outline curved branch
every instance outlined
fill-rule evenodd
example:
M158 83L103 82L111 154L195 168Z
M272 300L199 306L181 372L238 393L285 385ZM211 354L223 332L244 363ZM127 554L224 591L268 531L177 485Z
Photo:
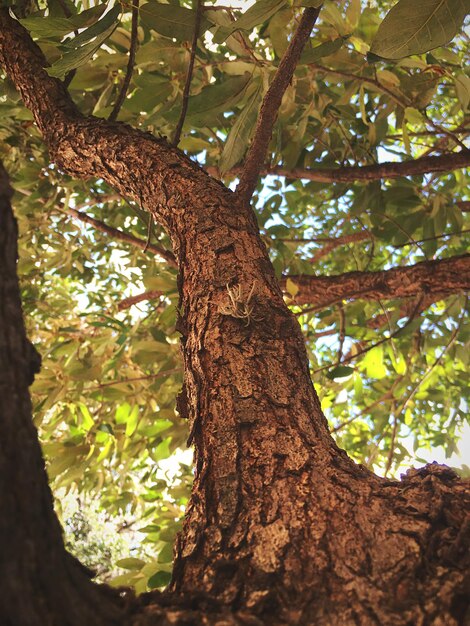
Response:
M183 94L182 109L173 138L172 145L177 146L180 140L182 130L186 116L188 107L190 90L197 47L197 42L199 34L202 10L202 0L197 0L196 7L194 30L189 62L187 72Z
M282 166L260 168L259 174L264 176L272 175L295 179L300 179L328 183L346 183L360 181L371 181L385 178L389 179L438 172L448 172L470 166L470 150L460 150L462 151L433 156L419 157L413 160L398 162L388 162L370 165L330 168L300 168L288 169ZM234 177L242 175L242 168L235 167L228 172L227 176ZM217 176L217 168L210 166L205 169L211 175Z
M317 308L322 308L343 300L365 299L370 300L407 298L421 294L438 293L442 297L447 294L462 290L470 289L470 253L441 260L426 261L407 267L402 267L374 272L350 272L334 276L315 276L305 275L288 277L299 288L294 300L296 304L313 304ZM284 289L287 277L286 277L280 282Z
M237 193L243 202L248 202L251 197L256 186L262 163L265 159L273 128L283 96L290 83L303 49L309 37L320 11L320 8L308 8L304 10L298 27L279 65L273 80L266 93L262 103L254 136L245 161L237 189Z
M65 212L75 218L84 223L91 225L98 230L111 236L114 240L122 241L131 245L152 253L161 257L173 267L178 267L173 253L158 245L150 244L145 241L131 235L113 227L107 225L103 222L92 217L82 211L72 208L66 208Z
M214 187L214 193L220 195L222 187L179 150L169 145L167 141L123 124L89 116L83 116L71 99L64 85L45 71L47 63L42 52L19 22L10 17L7 9L0 9L0 63L20 93L25 104L31 111L47 145L52 158L64 171L77 178L86 179L93 177L101 178L122 195L133 199L150 212L166 228L171 231L175 206L181 198L188 196L188 187L209 193L209 189Z

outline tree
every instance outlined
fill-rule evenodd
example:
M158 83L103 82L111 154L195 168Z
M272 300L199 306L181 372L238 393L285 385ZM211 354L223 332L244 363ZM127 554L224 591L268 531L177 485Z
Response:
M140 459L139 477L150 477L155 487L142 494L150 500L157 489L151 463L182 443L184 430L169 411L178 368L175 362L175 326L181 337L184 377L177 403L179 415L189 421L189 442L195 446L195 475L168 590L138 597L90 582L90 573L64 549L33 424L28 389L39 360L24 331L16 272L16 236L5 172L1 178L0 281L1 461L3 622L7 624L460 624L468 618L465 582L468 565L468 483L439 464L408 472L401 481L380 477L350 458L332 437L312 382L302 325L309 340L337 333L339 342L316 345L324 364L310 360L315 374L327 369L320 391L326 409L338 392L356 393L357 408L348 415L344 401L329 412L354 455L372 464L377 457L388 474L405 457L399 431L408 425L419 443L442 426L447 432L440 441L452 442L465 406L461 406L465 336L460 292L469 286L469 261L461 242L466 201L461 168L470 162L463 111L468 107L468 80L461 71L461 41L445 49L466 13L459 3L422 3L418 9L401 0L371 37L389 3L372 10L353 0L341 9L331 3L261 1L235 19L228 9L151 2L141 7L133 0L130 22L119 25L120 8L92 7L79 13L71 3L47 3L46 13L15 20L6 8L0 11L0 62L6 73L2 152L12 166L19 221L29 225L22 268L25 312L35 308L36 336L57 334L33 391L50 476L65 485L79 481L118 499L109 477L121 473L126 489L132 481L125 473L145 445L150 455ZM100 272L111 294L122 285L109 270L113 251L98 240L88 247L88 264L68 244L72 230L62 216L73 216L131 246L147 290L135 300L158 298L157 317L133 331L133 353L126 352L129 329L118 317L103 312L93 327L66 325L72 303L65 287L75 286L79 276L91 283L81 297L104 306L107 297L93 293L92 271ZM44 289L60 312L57 327L47 306L30 305L34 289ZM271 196L261 187L252 201L260 172L286 177L285 187L275 178ZM397 163L373 163L402 145L410 156ZM170 386L134 390L139 365L146 373L142 378ZM207 172L214 171L240 178L235 193ZM390 270L383 266L403 260L410 244L424 255ZM312 275L308 243L320 244L311 260L327 275ZM108 223L81 211L96 204ZM196 155L206 151L204 169L180 148ZM364 65L368 47L382 65ZM432 259L444 239L449 257ZM54 242L46 215L64 238ZM173 278L177 268L179 302L174 306ZM381 382L392 367L398 376L390 385ZM119 496L127 506L134 496L122 488ZM15 89L31 112L36 126L19 103ZM153 587L163 586L162 570L156 572ZM41 143L45 142L53 166L47 166ZM152 525L160 543L165 528Z

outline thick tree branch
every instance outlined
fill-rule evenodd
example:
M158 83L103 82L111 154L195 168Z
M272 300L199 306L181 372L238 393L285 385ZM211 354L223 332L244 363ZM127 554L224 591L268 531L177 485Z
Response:
M197 0L193 38L191 48L190 56L184 88L181 113L176 127L172 143L173 146L177 146L179 142L187 111L189 100L189 96L197 47L202 11L202 0Z
M440 295L470 288L470 253L441 260L426 261L407 267L402 267L374 272L351 272L335 276L289 276L290 280L296 284L299 289L294 301L298 304L312 304L319 308L325 307L345 299L353 300L358 299L376 300L405 298L437 291ZM284 287L287 277L281 282Z
M470 289L470 254L440 260L426 261L407 267L401 267L375 272L350 272L333 276L319 276L309 275L284 277L280 280L282 289L286 291L287 277L296 284L299 290L294 299L295 304L313 304L312 310L318 310L346 299L351 300L380 300L408 298L421 296L419 312L428 308L431 304L459 291ZM132 297L132 304L160 297L161 292L147 291ZM371 321L371 327L380 327L387 320L381 315ZM409 315L415 307L415 303L405 303L402 309L403 315Z
M152 300L159 298L164 295L164 292L156 290L152 291L145 292L146 297L144 298L142 293L126 298L119 302L118 307L118 311L126 310L134 305L139 303L143 301Z
M370 165L332 168L295 168L290 170L282 166L260 168L259 174L280 176L293 179L300 179L328 183L346 183L358 181L371 181L385 178L389 179L438 172L447 172L470 166L470 150L460 150L462 151L435 156L420 157L413 160L398 162L388 162ZM235 167L228 172L227 176L234 177L243 175L241 167ZM216 177L218 170L214 167L206 167L207 172Z
M262 163L265 159L273 128L283 96L290 83L303 49L309 38L312 29L320 12L320 8L306 8L303 13L298 27L279 65L273 80L263 100L253 140L247 154L237 189L237 193L243 202L248 202L251 197L256 186Z
M138 36L139 0L133 0L132 7L131 39L129 51L129 55L126 73L122 86L112 111L109 116L109 120L113 121L117 119L118 115L126 96L131 80L134 68Z
M9 15L8 9L0 9L0 62L20 93L26 105L33 113L36 122L47 144L53 160L68 173L78 178L100 177L113 187L122 195L133 199L152 213L157 220L170 231L176 202L188 194L188 185L193 189L207 190L213 186L220 195L221 187L180 151L172 147L163 139L119 123L82 115L75 105L61 82L49 76L44 69L47 63L40 49L31 39L27 31Z

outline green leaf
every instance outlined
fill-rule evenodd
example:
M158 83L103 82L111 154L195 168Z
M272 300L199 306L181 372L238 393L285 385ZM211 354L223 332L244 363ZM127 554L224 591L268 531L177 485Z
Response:
M140 11L141 23L147 27L154 30L165 37L177 39L179 41L189 41L193 39L196 11L191 9L175 5L163 4L155 2L148 2L141 7ZM202 16L199 29L199 35L203 34L210 24L206 17Z
M470 77L464 74L459 74L455 76L454 80L457 96L459 100L462 107L463 112L467 112L470 108Z
M465 0L401 0L390 10L380 25L371 45L370 52L379 57L387 59L399 59L410 55L421 54L450 42L460 29L469 6Z
M139 409L138 405L135 405L132 410L127 420L126 425L126 429L125 433L128 438L135 432L137 425L139 417Z
M343 45L348 38L346 37L339 37L334 40L325 42L303 52L300 59L300 64L308 64L315 63L323 57L331 55L338 51Z
M219 163L219 167L222 173L226 172L240 161L244 155L247 148L251 133L256 121L262 88L260 85L241 111L230 132L224 147Z
M78 406L83 417L82 423L82 427L85 431L89 431L93 426L94 425L94 421L87 407L82 403L78 403Z
M259 24L264 22L285 6L286 0L258 0L237 20L230 25L219 27L216 32L213 39L214 43L222 43L233 33L238 30L244 30L249 31Z
M141 570L146 563L142 560L138 558L132 557L121 559L116 562L116 566L124 569L133 570Z
M327 374L327 377L332 380L335 379L339 378L343 378L351 376L355 371L354 368L347 366L337 366Z
M287 278L286 283L286 290L292 298L295 298L299 290L299 289L298 285L293 282L290 278Z
M79 14L69 18L44 16L38 17L28 17L20 20L21 24L36 36L42 38L55 37L53 38L62 37L75 30L85 28L95 23L107 8L105 3L86 10Z
M372 349L366 353L365 357L361 360L361 365L365 370L368 376L372 378L380 379L385 377L387 373L384 363L383 358L383 346L377 346Z
M65 47L75 49L80 47L89 42L102 33L115 23L120 13L120 8L117 6L110 11L100 20L64 44Z
M147 586L151 589L166 587L171 579L171 573L164 571L159 571L153 575L148 579Z
M294 0L293 6L297 7L307 7L316 8L320 7L323 3L324 0Z
M98 22L95 26L99 26L100 34L96 35L94 40L78 48L66 53L62 58L57 61L47 70L50 76L60 78L64 77L67 73L74 69L83 65L92 58L94 54L115 29L118 23L117 19L119 15L120 11L118 7L114 7L103 19Z
M242 76L233 76L224 81L214 85L210 85L202 90L201 93L190 98L188 108L187 118L189 122L199 127L212 124L214 120L214 116L222 112L228 111L240 101L244 96L251 78L249 74L245 74Z
M166 543L158 555L158 559L157 559L159 563L171 563L173 560L173 547L172 543Z

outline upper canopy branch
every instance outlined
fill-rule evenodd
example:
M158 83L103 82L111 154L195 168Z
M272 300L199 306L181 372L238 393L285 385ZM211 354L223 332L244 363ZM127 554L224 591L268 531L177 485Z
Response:
M346 183L360 181L371 181L386 178L390 179L409 176L440 172L447 172L466 167L470 165L470 150L463 150L436 156L419 157L413 160L398 162L387 162L371 165L330 168L299 168L289 169L282 166L264 167L259 170L259 175L271 175L280 176L292 179L300 179L326 183ZM226 175L235 177L241 175L242 167L237 167L230 170ZM207 171L212 175L217 175L217 168L208 166Z
M272 82L263 99L253 139L243 166L237 192L242 201L248 202L253 194L260 172L261 166L265 159L273 128L283 96L292 79L296 67L304 47L309 37L320 11L320 8L306 8L303 13L298 27L279 65Z

